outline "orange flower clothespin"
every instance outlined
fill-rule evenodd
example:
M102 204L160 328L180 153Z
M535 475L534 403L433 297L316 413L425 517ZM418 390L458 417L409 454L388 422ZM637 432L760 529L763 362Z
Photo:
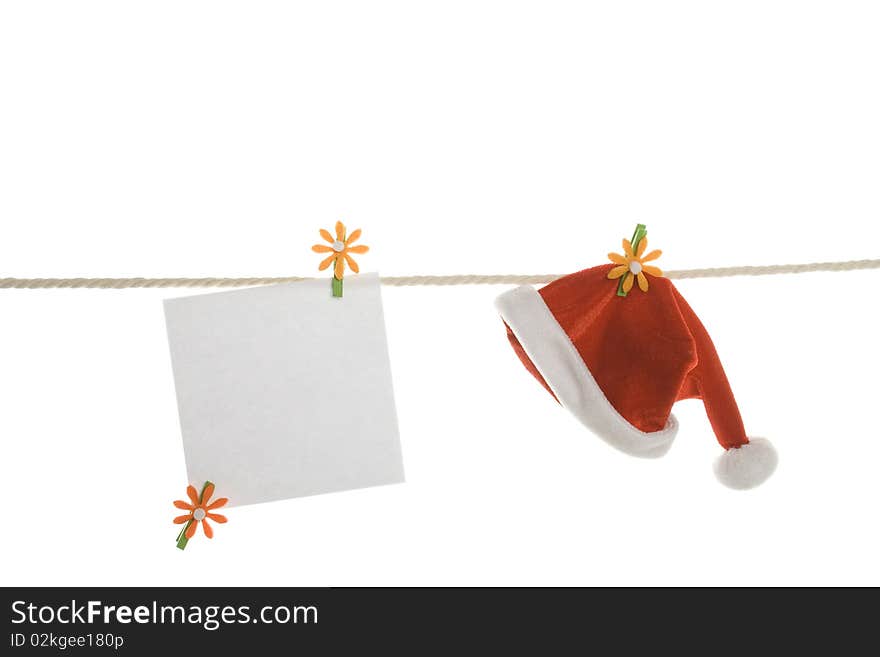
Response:
M658 268L644 263L655 260L661 256L662 251L655 250L645 254L648 245L646 227L642 224L637 224L632 240L623 240L624 255L609 252L608 257L616 266L610 269L607 276L610 279L619 279L617 296L626 297L636 280L641 291L648 292L649 284L646 274L657 277L663 277L662 271Z
M311 249L317 253L331 253L319 265L319 272L327 269L330 265L334 264L332 283L332 295L336 297L343 297L343 279L346 263L355 274L359 272L359 266L350 254L364 254L370 248L364 245L351 246L361 235L361 229L356 229L346 237L346 226L340 221L335 224L335 239L329 231L320 228L320 235L330 245L316 244Z
M177 500L173 502L175 507L188 511L189 513L175 517L173 523L178 524L185 524L177 538L177 547L182 550L186 547L188 540L194 536L197 526L200 521L206 538L213 538L213 530L208 521L209 519L221 524L227 522L227 518L212 511L227 504L229 498L219 498L210 503L210 499L215 489L214 483L207 481L204 486L200 495L192 484L187 487L188 502Z

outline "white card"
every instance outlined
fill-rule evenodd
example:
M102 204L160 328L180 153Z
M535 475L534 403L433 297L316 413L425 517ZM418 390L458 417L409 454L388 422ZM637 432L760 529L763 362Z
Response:
M215 483L218 496L228 497L232 506L401 482L404 477L378 274L345 277L343 298L332 298L329 278L165 300L165 310L188 476L198 488L206 479Z

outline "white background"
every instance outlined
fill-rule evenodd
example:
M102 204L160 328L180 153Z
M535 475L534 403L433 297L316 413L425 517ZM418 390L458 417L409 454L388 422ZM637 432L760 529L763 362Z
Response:
M564 273L601 263L643 221L666 269L877 257L880 165L880 7L870 2L312 2L175 2L3 2L0 16L0 276L308 275L315 271L317 230L343 218L373 248L361 265L386 273ZM879 584L877 377L877 293L880 271L690 282L678 285L716 339L750 433L771 438L780 452L780 470L765 486L747 493L729 491L715 481L710 464L720 452L698 401L678 405L682 429L669 455L658 461L640 461L615 452L561 411L518 362L491 305L499 287L385 288L384 298L408 484L233 509L211 543L200 536L183 553L175 549L172 500L184 496L185 473L161 300L184 291L0 291L0 494L3 506L0 582L8 585Z

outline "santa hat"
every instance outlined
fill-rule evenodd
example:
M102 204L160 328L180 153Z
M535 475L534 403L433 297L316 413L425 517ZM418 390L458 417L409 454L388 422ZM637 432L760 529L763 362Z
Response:
M595 267L559 279L538 290L524 285L500 295L495 303L507 327L508 339L525 366L552 395L584 425L614 447L637 457L659 457L667 452L679 426L670 409L677 400L693 398L702 399L714 433L725 451L717 460L714 471L721 482L734 489L749 489L765 481L774 470L778 459L770 441L746 437L739 410L712 341L702 323L671 282L657 269L645 263L659 256L659 250L646 255L647 238L624 240L625 255L609 254L614 264ZM634 281L638 281L639 290L632 290Z

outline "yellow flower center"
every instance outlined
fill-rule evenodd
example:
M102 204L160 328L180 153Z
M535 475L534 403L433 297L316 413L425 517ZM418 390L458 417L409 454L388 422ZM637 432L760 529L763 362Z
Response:
M629 264L629 271L634 275L638 275L642 270L642 263L637 260L632 260Z
M206 517L207 513L204 508L198 507L193 512L193 516L194 520L199 521L203 520Z
M345 246L344 242L340 240L335 240L332 245L332 248L334 252L340 253L344 250Z

